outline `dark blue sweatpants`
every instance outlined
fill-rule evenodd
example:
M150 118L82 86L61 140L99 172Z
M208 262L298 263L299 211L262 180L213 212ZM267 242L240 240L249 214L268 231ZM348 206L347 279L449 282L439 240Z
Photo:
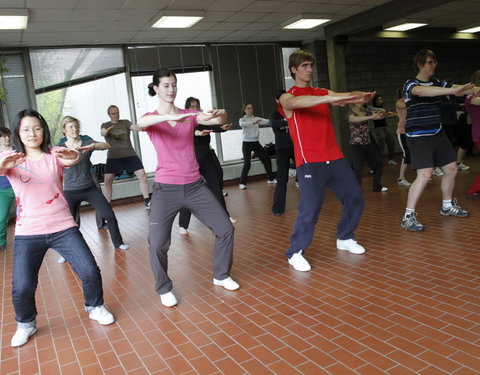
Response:
M354 238L354 231L358 226L364 206L364 198L352 168L346 159L342 158L337 160L328 162L306 163L297 168L297 175L301 194L298 209L298 214L292 236L290 237L291 245L285 254L289 258L295 253L301 250L305 251L312 241L314 229L323 203L327 186L331 188L336 197L342 203L343 208L339 224L338 223L336 238L342 240Z

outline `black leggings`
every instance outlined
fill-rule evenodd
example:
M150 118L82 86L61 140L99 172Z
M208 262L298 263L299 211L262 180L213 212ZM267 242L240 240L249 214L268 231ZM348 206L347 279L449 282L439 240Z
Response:
M246 184L248 175L251 165L251 152L254 151L256 156L258 156L265 168L268 180L273 180L274 178L272 170L272 166L271 161L268 155L265 150L258 141L252 142L246 142L244 141L242 145L242 150L244 162L239 183L242 184Z

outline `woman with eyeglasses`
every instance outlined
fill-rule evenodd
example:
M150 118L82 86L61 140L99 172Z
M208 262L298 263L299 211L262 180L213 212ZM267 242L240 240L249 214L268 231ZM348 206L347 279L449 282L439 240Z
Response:
M35 293L38 282L38 275L44 256L49 248L53 248L70 263L82 282L86 310L89 314L89 318L105 325L113 323L115 317L104 307L102 282L100 271L91 252L71 214L67 203L64 197L62 184L64 168L72 166L80 161L79 151L60 147L50 147L51 138L47 123L36 110L27 109L18 113L13 122L13 140L17 152L7 151L0 155L0 175L6 175L11 183L16 196L17 206L17 219L15 229L13 260L13 276L12 297L17 325L17 329L11 341L11 347L23 346L37 330L36 323L37 312L35 300Z
M241 286L230 277L233 257L233 241L234 229L226 211L208 188L205 181L201 176L195 155L193 141L194 131L197 124L210 125L220 125L226 122L227 115L224 109L216 109L205 112L178 108L174 104L177 92L177 81L175 73L167 69L159 69L154 73L152 81L148 86L149 96L157 96L159 102L156 110L146 114L138 120L137 125L149 135L157 154L157 165L155 173L151 203L149 238L149 249L151 265L156 281L155 287L163 305L169 307L176 305L178 301L172 291L173 284L167 273L168 265L167 255L171 241L171 231L174 218L182 208L187 208L205 225L210 228L215 236L215 244L213 262L213 285L223 286L226 290L236 290Z

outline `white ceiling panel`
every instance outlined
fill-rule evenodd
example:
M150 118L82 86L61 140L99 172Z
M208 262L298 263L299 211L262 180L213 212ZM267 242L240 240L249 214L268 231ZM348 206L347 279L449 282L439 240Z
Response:
M329 25L367 11L381 5L388 7L389 2L394 1L398 4L398 0L217 0L0 0L0 8L28 8L30 16L27 31L13 33L6 31L0 31L0 46L10 46L13 39L19 41L19 46L40 45L65 45L69 42L77 44L101 43L122 44L131 39L133 43L152 42L167 43L181 40L201 42L209 42L213 39L231 41L242 43L260 40L309 41L315 38L320 39L324 38L324 25L311 30L285 30L281 28L282 23L300 14L310 14L314 13L331 15L333 19ZM456 28L480 22L480 0L458 0L411 15L412 18L425 18L432 27ZM152 30L150 26L151 20L162 10L204 10L205 18L189 30ZM381 18L377 15L379 29L387 17L391 20L394 15L388 13L388 9Z

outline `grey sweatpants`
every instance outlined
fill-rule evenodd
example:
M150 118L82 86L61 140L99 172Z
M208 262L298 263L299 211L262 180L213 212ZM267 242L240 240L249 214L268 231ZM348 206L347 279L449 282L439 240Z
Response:
M155 182L153 186L153 192L151 203L150 225L148 238L151 267L156 281L155 289L158 294L164 294L172 290L172 280L167 276L168 262L167 255L171 242L171 233L173 221L180 209L186 208L191 212L215 234L215 241L213 263L213 278L220 280L229 277L232 265L234 236L234 228L230 221L227 213L213 194L206 186L204 179L200 179L192 183L184 185L163 184Z

